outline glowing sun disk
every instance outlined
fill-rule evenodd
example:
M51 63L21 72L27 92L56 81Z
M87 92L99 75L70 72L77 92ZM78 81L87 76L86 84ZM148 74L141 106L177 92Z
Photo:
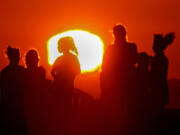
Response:
M101 67L104 50L104 46L103 42L99 36L93 34L86 31L80 30L70 30L56 35L52 37L48 40L47 46L48 52L48 62L51 66L55 62L56 58L62 55L62 54L59 53L57 48L58 44L57 44L59 39L63 37L70 36L73 38L79 54L78 57L80 64L82 73L87 72L91 72L96 70L100 68Z

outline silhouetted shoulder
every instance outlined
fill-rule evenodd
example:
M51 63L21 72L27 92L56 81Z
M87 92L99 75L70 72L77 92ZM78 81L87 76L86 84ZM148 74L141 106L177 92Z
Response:
M18 69L24 71L25 73L26 69L22 66L17 66Z
M16 68L17 72L19 72L22 76L26 76L27 74L27 73L26 69L22 66L17 66L17 70Z
M52 69L54 69L59 65L62 63L63 63L63 56L61 56L57 58L54 63Z
M168 63L168 59L164 54L162 55L154 55L156 56L152 59L152 63L155 63L156 62L160 64L161 63Z
M17 68L12 68L12 67L8 65L9 66L5 66L7 67L3 68L1 72L2 74L3 75L10 72L15 70L16 69L16 71L19 70L23 70L21 71L26 70L24 68L20 66L16 66L16 67Z
M133 46L131 47L136 47L137 48L135 43L130 43L130 42L127 44Z
M74 55L70 53L68 53L70 54L66 56L70 56L68 57L73 60L78 60L76 55Z
M135 43L127 43L128 46L133 49L137 51L137 47Z
M118 49L117 48L115 45L109 45L106 50L104 54L104 58L105 60L108 55L108 57L112 55L112 53L116 52L114 51Z
M106 50L106 52L111 51L113 51L118 48L114 45L109 45Z
M114 58L112 58L115 53L115 50L117 50L117 47L114 45L109 45L105 51L103 58L102 69L102 71L105 71L110 63L111 60L111 63Z
M136 58L137 60L138 54L137 47L135 43L127 43L128 51L131 55L133 58L135 64Z
M19 75L26 75L26 70L23 66L19 66L19 65L15 67L8 66L3 69L1 73L1 76L5 76L8 77L8 74L16 73L15 74L17 73Z
M10 69L10 66L6 66L6 67L2 69L1 74L2 72L2 75L8 70Z
M156 56L152 59L151 66L151 71L155 72L153 71L155 71L160 73L161 71L161 73L165 71L166 73L168 69L168 62L169 64L168 59L165 55L154 55Z
M78 59L77 56L76 56L72 54L70 54L71 56L70 60L71 60L73 64L74 62L74 73L75 71L77 75L78 74L81 72L80 68L80 64Z
M44 79L46 75L46 69L45 71L44 67L40 66L38 69L40 74L41 74Z

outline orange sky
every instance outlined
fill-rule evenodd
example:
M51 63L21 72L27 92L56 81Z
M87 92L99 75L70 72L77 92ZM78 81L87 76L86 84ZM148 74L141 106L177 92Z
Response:
M105 45L110 44L112 40L112 36L110 30L118 22L126 25L128 29L128 36L129 40L136 43L139 51L146 51L150 54L152 54L152 45L153 33L165 33L174 31L176 34L176 39L173 45L168 48L167 55L170 61L169 68L169 78L180 78L180 56L177 55L180 53L180 19L179 15L180 11L180 0L151 0L149 1L141 0L79 0L13 0L3 1L1 0L0 5L0 61L0 69L2 69L7 62L2 53L5 48L10 44L21 48L22 54L30 48L34 47L38 49L41 56L41 64L48 69L47 58L46 43L49 38L55 34L62 32L66 30L75 28L87 30L101 36L105 43Z

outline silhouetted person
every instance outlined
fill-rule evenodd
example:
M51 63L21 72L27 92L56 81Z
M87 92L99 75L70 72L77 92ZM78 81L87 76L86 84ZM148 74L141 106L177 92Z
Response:
M109 46L106 50L103 61L102 65L101 82L102 94L102 98L108 98L105 100L114 99L122 99L118 96L122 96L122 98L123 98L128 95L124 95L125 93L121 94L118 92L125 92L125 90L127 86L131 80L128 79L133 76L135 69L135 65L137 58L137 49L135 44L133 43L129 43L126 38L126 31L123 25L118 25L114 27L113 32L115 39L114 44ZM128 92L128 94L131 94L131 92Z
M45 109L47 106L47 98L48 82L45 77L45 70L43 67L39 66L39 57L38 52L34 49L30 49L26 54L25 60L27 68L27 83L26 102L26 113L28 122L29 134L36 135L43 134L47 133L45 132L47 127L43 127L48 123L46 114L48 110L49 109Z
M141 52L140 54L139 52L137 63L137 67L136 72L137 80L135 80L137 85L137 91L139 103L141 107L141 109L143 109L144 110L148 103L146 102L151 102L149 98L151 97L150 94L151 90L150 89L151 81L149 68L150 64L151 57L146 53L145 52Z
M58 58L57 59L53 65L52 70L52 74L54 78L53 87L55 94L56 98L55 98L57 106L57 111L59 116L57 116L61 122L61 124L59 123L62 127L62 125L65 126L70 113L71 113L72 109L72 100L74 92L74 80L76 76L80 73L80 65L77 57L78 53L74 43L74 40L70 37L63 37L65 38L61 38L58 42L58 51L63 55ZM68 127L64 127L63 129L67 128Z
M154 104L153 104L156 110L156 111L161 112L163 111L166 104L169 104L169 91L167 81L168 64L168 60L167 57L166 57L164 52L168 45L172 44L172 43L174 39L175 38L174 33L170 33L163 37L161 34L155 34L154 37L153 50L155 54L155 55L152 60L151 67L151 73L153 82L152 83L152 90L154 102Z
M102 70L101 74L100 79L102 94L102 101L111 112L110 113L114 112L113 116L117 117L112 119L119 119L118 114L123 119L125 120L120 120L117 122L122 121L126 122L129 121L125 118L129 117L130 119L132 112L130 109L132 110L133 106L134 95L135 89L134 91L135 70L135 65L137 61L137 48L135 44L133 43L129 43L126 38L126 32L127 34L125 27L121 25L118 25L113 28L113 32L115 39L114 44L109 46L106 50L104 56L102 66ZM123 125L127 125L124 122Z
M26 59L25 57L27 69L28 81L28 87L32 87L32 90L35 86L35 88L40 87L41 89L44 82L46 79L46 73L45 69L41 66L39 66L39 57L38 52L34 49L29 50L26 54ZM38 91L34 91L34 92L38 92L39 93ZM44 85L46 85L45 83ZM40 89L39 91L41 91Z
M113 90L111 90L111 87L115 87L116 88L122 82L127 82L126 78L129 78L126 76L133 75L129 72L134 72L135 68L135 64L137 59L137 49L135 44L133 43L129 43L126 38L126 31L123 25L118 25L114 27L113 32L115 39L114 44L109 46L108 47L105 52L103 61L102 65L101 82L102 94L102 98L115 98L114 95L110 95L111 92L113 92ZM108 83L112 83L111 86L106 86L106 84L110 84Z
M0 80L2 92L2 101L3 111L2 115L3 119L3 129L4 133L2 134L13 135L24 135L26 132L25 126L24 111L24 93L26 89L26 72L24 68L24 67L18 65L20 58L19 49L16 49L9 46L7 49L7 54L9 61L9 65L3 69L1 73Z
M138 130L137 128L138 133L145 134L146 134L145 131L146 131L150 121L151 117L152 107L151 108L152 100L151 85L152 80L151 80L149 68L151 59L151 55L150 57L146 52L142 52L140 53L139 53L137 61L136 76L136 80L134 80L136 84L135 90L136 94L135 106L135 110L136 124L139 125Z

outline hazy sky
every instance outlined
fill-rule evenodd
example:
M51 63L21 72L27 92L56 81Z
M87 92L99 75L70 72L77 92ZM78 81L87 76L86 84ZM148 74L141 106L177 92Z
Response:
M0 68L4 67L7 62L2 53L9 44L13 46L20 47L22 51L22 54L30 48L36 48L39 50L41 57L41 64L48 68L46 52L46 43L49 38L55 34L62 32L65 30L77 28L85 29L98 35L103 39L106 45L111 43L112 37L110 30L117 23L121 23L127 26L129 40L136 43L139 51L147 51L148 53L153 55L152 50L152 45L153 33L165 33L174 31L176 34L176 39L173 45L168 47L167 55L170 61L169 68L169 78L180 78L180 55L179 57L180 49L180 19L179 15L180 11L180 1L178 0L114 0L108 0L110 1L102 0L64 0L0 0L0 5Z

